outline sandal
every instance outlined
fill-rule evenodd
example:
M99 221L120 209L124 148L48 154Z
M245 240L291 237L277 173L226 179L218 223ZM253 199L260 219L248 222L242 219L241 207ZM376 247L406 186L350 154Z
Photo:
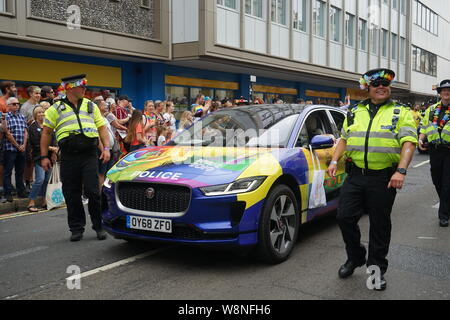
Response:
M39 211L37 207L35 206L30 206L27 208L29 212L31 212L35 213Z

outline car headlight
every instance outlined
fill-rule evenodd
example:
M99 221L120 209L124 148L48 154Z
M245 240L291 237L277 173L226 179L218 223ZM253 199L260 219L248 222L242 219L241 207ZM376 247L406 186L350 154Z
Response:
M218 196L236 194L250 192L255 190L264 182L267 177L265 176L258 177L253 177L241 179L228 184L218 185L199 188L206 196Z
M111 180L108 178L106 178L104 182L103 186L109 189L111 189L112 185L111 184Z

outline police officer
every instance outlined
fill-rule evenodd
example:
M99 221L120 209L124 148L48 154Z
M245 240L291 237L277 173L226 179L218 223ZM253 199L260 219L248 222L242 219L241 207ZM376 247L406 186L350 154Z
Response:
M448 227L450 216L450 120L450 79L441 82L437 90L441 97L441 101L431 106L426 112L422 122L419 139L419 148L424 151L428 149L424 145L424 140L427 139L429 143L431 172L432 180L440 199L440 203L438 215L440 220L439 225L442 227Z
M48 156L48 149L52 135L54 131L61 151L61 175L63 194L66 200L68 215L68 223L71 233L70 241L81 241L86 223L85 211L82 202L82 190L89 200L88 208L93 226L99 240L106 240L106 232L102 229L101 214L101 200L98 182L98 148L99 136L104 147L101 154L100 158L105 164L110 158L110 151L108 131L98 106L84 97L87 83L86 74L62 78L60 90L66 93L65 98L57 102L45 112L44 128L41 138L41 164L45 171L50 168L51 162Z
M366 72L360 80L361 87L367 89L370 98L351 107L343 126L342 135L334 154L327 173L332 177L336 176L337 162L345 153L347 178L342 188L340 198L337 217L345 244L348 258L345 264L341 266L338 273L340 278L346 278L352 275L355 269L367 263L368 267L375 266L368 270L379 268L373 289L378 290L386 290L386 281L384 277L388 266L387 256L391 237L391 221L390 216L396 195L396 189L401 189L404 185L407 169L412 159L417 143L417 130L410 109L390 100L391 92L390 85L396 74L391 70L385 69L377 69ZM358 223L363 213L368 213L370 222L369 247L369 253L366 261L366 249L360 242L361 235Z

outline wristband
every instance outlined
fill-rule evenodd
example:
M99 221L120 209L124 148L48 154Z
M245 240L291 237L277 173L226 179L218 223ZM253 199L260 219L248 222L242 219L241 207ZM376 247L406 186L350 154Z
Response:
M40 156L39 159L40 160L46 159L50 159L49 156Z
M337 165L338 163L338 161L331 161L330 164L333 165Z
M109 147L104 147L104 149L102 150L106 151L106 150L110 151L112 149Z

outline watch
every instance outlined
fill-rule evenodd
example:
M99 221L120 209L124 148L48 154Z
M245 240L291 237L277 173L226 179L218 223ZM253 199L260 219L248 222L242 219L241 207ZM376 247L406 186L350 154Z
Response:
M50 159L49 156L40 156L39 160L48 159Z
M407 175L407 170L404 168L397 168L397 170L396 171L403 175Z

